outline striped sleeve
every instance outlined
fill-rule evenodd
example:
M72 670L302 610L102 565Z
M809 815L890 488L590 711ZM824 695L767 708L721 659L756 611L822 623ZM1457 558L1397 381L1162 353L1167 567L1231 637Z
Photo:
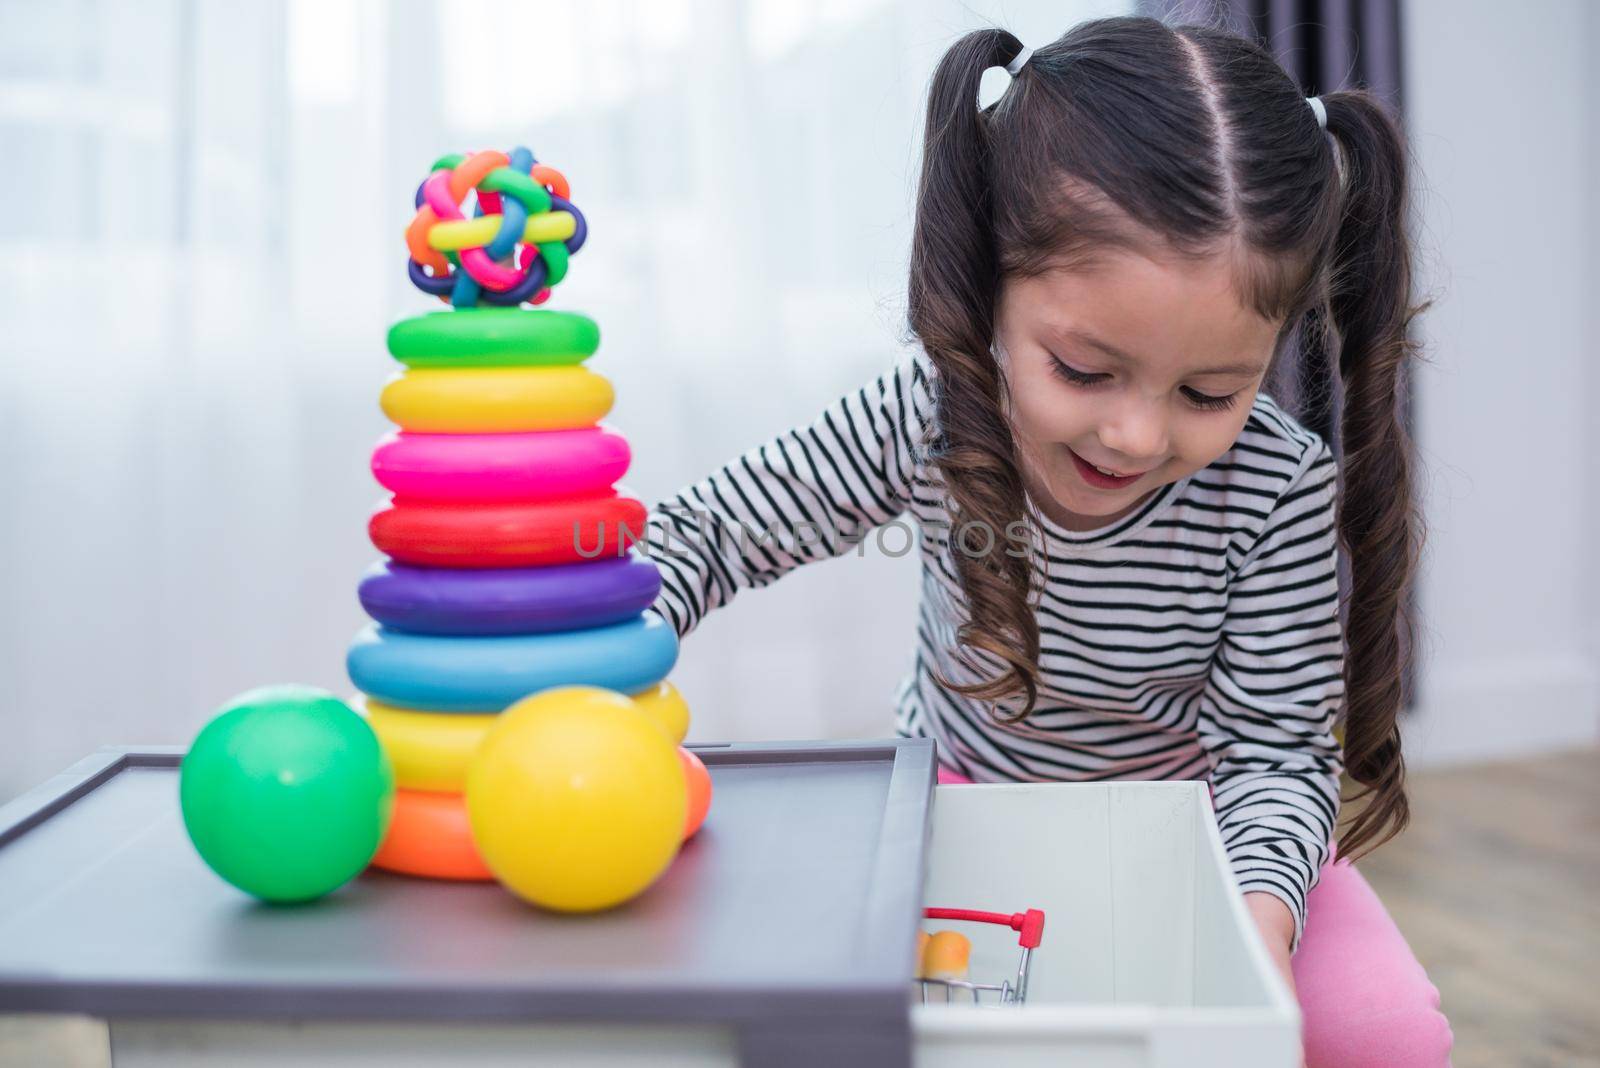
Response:
M1339 623L1335 518L1336 468L1326 444L1316 443L1273 506L1261 534L1240 563L1230 586L1221 642L1200 700L1198 737L1211 762L1214 800L1221 834L1242 892L1267 892L1286 902L1295 919L1295 947L1304 929L1306 898L1327 858L1338 807L1341 752L1332 730L1344 696L1342 631Z
M842 555L908 508L914 471L930 408L925 356L913 349L868 384L831 404L814 420L751 449L650 510L645 548L661 570L663 585L654 609L672 623L680 636L687 635L708 612L731 601L739 589L765 586L802 564Z

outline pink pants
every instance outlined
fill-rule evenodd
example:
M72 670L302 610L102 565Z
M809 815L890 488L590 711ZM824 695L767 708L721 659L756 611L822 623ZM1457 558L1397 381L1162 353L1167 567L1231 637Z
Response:
M1439 995L1375 893L1352 864L1330 860L1308 898L1306 929L1291 964L1302 1011L1307 1068L1436 1068L1449 1065L1453 1034L1439 1007ZM967 778L940 765L937 780L943 784L970 783Z

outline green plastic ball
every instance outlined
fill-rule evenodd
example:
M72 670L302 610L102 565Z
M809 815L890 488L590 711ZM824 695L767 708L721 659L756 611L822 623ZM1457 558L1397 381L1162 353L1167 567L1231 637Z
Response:
M371 728L349 705L332 694L316 688L290 685L257 689L234 697L198 735L180 767L180 801L185 827L201 858L223 879L251 895L272 902L305 902L333 891L360 873L369 863L387 833L394 802L394 779L390 762Z

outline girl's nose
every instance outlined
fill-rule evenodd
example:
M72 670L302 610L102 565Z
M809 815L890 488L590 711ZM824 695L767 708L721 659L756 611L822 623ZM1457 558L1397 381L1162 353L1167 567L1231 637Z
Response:
M1144 467L1164 459L1169 448L1168 428L1164 414L1154 405L1140 401L1131 401L1117 406L1107 413L1100 426L1098 436L1103 445L1133 466Z

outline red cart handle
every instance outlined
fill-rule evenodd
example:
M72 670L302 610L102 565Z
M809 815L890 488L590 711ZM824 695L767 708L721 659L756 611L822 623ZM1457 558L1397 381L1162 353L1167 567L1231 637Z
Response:
M989 923L1007 926L1020 933L1019 946L1031 949L1040 946L1045 922L1045 913L1034 908L1022 913L1008 914L961 909L937 908L925 908L926 919L960 920Z

